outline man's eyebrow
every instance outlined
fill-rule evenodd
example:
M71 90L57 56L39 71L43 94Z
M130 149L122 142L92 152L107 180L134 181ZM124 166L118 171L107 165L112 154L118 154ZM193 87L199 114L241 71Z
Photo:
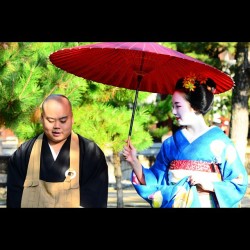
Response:
M58 118L58 120L64 119L68 118L68 116L65 116ZM56 120L56 118L52 117L46 117L46 119L51 119Z

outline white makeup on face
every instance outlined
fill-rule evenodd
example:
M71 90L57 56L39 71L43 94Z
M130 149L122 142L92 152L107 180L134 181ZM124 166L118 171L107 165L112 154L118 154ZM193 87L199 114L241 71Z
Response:
M194 111L191 107L190 103L185 99L185 95L183 92L175 91L172 97L173 110L172 111L176 118L179 125L183 126L187 126L192 124L193 123L194 123L196 115Z

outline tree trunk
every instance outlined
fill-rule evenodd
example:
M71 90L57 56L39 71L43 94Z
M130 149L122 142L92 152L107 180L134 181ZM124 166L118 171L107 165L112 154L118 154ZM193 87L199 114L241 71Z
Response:
M250 42L238 42L236 50L236 63L235 76L234 78L235 82L235 86L232 92L232 104L231 123L230 136L236 147L242 160L243 164L245 164L246 152L248 134L249 124L249 116L248 105L250 85L250 67L248 57L249 52L249 48Z
M116 179L117 197L117 208L123 208L123 192L121 180L122 180L122 175L120 159L119 153L115 153L113 154L114 168L114 174Z

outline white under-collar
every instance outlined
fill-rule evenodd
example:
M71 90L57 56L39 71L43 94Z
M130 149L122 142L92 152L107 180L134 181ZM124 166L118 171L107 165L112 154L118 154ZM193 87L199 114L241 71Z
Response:
M49 143L48 144L49 146L53 157L55 161L57 157L59 153L58 151L58 154L56 153Z

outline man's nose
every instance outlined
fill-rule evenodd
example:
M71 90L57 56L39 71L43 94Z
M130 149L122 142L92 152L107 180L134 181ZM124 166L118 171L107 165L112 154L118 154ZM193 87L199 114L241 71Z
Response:
M55 120L54 124L54 128L56 128L60 127L60 121L59 120Z

